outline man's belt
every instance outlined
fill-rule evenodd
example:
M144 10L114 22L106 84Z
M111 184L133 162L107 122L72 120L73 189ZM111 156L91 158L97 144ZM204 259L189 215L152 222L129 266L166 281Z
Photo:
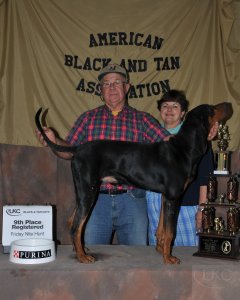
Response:
M100 193L103 194L116 195L120 194L127 193L128 190L124 189L125 190L117 190L109 189L109 190L107 189L105 190L100 190Z

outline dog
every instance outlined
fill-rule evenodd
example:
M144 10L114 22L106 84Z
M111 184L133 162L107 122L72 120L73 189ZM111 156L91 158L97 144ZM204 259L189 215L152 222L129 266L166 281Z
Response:
M164 263L169 264L177 264L181 261L176 257L172 255L172 243L176 230L176 224L179 208L179 200L184 191L193 178L196 173L197 167L200 160L206 151L209 143L207 139L211 127L217 122L224 122L231 117L233 112L231 103L224 102L214 106L206 104L200 105L188 112L184 122L178 134L172 137L167 141L152 143L141 143L105 140L101 141L97 140L76 146L67 147L55 144L48 139L41 125L40 119L42 108L38 110L35 116L35 123L47 143L53 151L62 152L72 152L73 156L71 161L71 165L76 194L76 207L70 219L71 230L71 234L77 258L81 263L92 263L96 259L86 253L82 241L85 222L96 200L99 190L100 182L105 181L115 184L124 184L136 186L144 189L163 193L162 206L159 223L156 235L157 239L157 243L156 250L162 254Z

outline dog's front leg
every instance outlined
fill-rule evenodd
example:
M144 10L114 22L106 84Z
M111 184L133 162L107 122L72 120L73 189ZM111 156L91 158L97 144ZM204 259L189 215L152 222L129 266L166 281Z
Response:
M162 193L161 204L161 209L159 219L158 225L156 233L156 241L157 239L156 249L159 253L163 253L164 239L163 223L163 219L164 203L164 199L165 199L163 194Z
M162 252L164 263L169 264L179 264L180 260L176 257L171 255L172 246L172 242L175 235L177 222L178 210L178 203L177 201L165 199L165 201L163 209L163 231L162 229L163 235L163 252Z

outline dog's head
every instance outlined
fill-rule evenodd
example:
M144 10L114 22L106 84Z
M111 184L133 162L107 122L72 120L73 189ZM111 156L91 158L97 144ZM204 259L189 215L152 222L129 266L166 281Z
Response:
M232 104L228 102L222 102L224 103L220 103L214 106L214 116L212 118L212 122L219 122L224 123L232 117L233 113L233 111Z
M212 105L204 104L200 105L188 112L188 113L186 117L185 122L189 123L189 125L194 126L198 126L200 125L205 127L207 133L217 121L219 123L224 123L229 119L230 119L233 113L232 104L228 102L224 102L216 105Z

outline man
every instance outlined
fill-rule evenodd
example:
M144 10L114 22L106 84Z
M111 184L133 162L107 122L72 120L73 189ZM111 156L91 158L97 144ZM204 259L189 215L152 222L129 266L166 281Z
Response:
M111 63L101 70L98 77L100 83L102 100L105 104L82 114L76 121L73 127L70 131L66 141L56 138L53 131L48 128L44 128L49 139L56 143L64 145L76 145L94 140L114 140L138 142L156 142L164 139L170 134L159 123L159 122L148 113L139 111L128 105L126 97L130 87L126 70L119 65ZM146 245L148 242L147 236L148 228L148 224L146 194L144 190L131 186L122 186L101 183L100 192L98 198L86 225L84 238L86 244L111 244L113 233L116 232L117 240L119 244L132 245ZM55 154L64 159L71 159L72 154L59 152ZM38 138L42 144L47 146L41 134L37 131ZM217 132L217 127L212 135L215 136Z
M157 120L147 113L138 111L127 104L126 96L130 87L126 70L117 64L109 64L100 71L98 78L100 82L102 100L104 101L104 105L83 113L76 121L73 127L70 131L66 141L61 140L55 136L53 131L48 128L44 128L47 135L53 142L64 145L76 145L94 140L114 140L140 142L153 142L162 140L168 135L167 131L161 126ZM132 245L146 245L148 228L147 206L145 196L146 192L138 188L131 186L121 186L102 183L99 195L86 226L84 239L86 244L110 244L112 239L113 233L116 232L117 240L119 244ZM71 159L72 153L58 153L55 154L64 159ZM38 130L37 134L42 144L47 146Z

